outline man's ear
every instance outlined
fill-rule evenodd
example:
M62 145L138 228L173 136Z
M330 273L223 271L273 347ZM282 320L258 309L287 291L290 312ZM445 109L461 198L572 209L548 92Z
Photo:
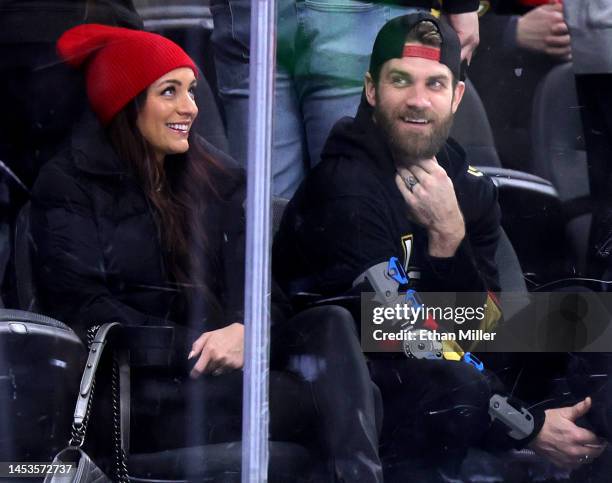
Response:
M465 83L461 81L459 81L455 87L454 92L454 94L452 102L452 113L455 114L464 94L465 90Z
M364 83L364 87L366 96L368 102L371 107L375 107L376 103L376 90L375 83L372 77L368 71L365 75Z

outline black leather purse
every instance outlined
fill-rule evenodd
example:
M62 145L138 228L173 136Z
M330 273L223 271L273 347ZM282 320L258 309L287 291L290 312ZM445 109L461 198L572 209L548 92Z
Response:
M83 373L77 398L72 426L71 437L67 447L60 451L53 460L53 464L60 468L65 469L67 464L71 464L72 468L69 473L57 472L46 476L44 483L110 483L114 482L129 483L126 461L126 454L123 448L122 440L120 404L120 388L119 373L126 364L119 353L113 355L112 387L113 413L114 466L115 480L108 477L96 464L82 448L84 443L90 418L96 379L96 372L100 363L110 332L121 327L120 323L108 323L103 325L90 328L88 332L89 355Z

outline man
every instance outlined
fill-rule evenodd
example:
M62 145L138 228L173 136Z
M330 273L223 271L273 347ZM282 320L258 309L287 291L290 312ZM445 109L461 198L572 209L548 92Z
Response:
M356 118L344 118L335 125L323 150L322 161L305 180L288 207L274 246L274 273L288 293L312 292L330 296L345 293L365 270L394 256L401 256L412 287L418 291L478 292L483 294L500 289L494 258L498 238L500 214L493 183L468 164L463 149L447 136L465 88L459 79L460 43L452 29L428 14L419 13L393 19L381 29L374 44L369 71L366 75L364 93ZM447 360L391 359L374 358L371 362L372 377L381 390L385 404L385 420L382 437L388 466L409 460L432 465L460 460L468 446L487 439L503 445L507 429L491 425L487 407L492 394L503 392L495 379L469 365ZM531 432L511 443L519 447L528 444L558 465L573 467L598 456L603 449L596 435L573 424L590 409L590 398L572 407L531 414L535 420ZM487 311L481 326L490 330L500 314L494 301L485 295Z
M377 33L388 19L420 10L429 10L440 2L432 0L324 0L313 2L306 0L278 0L277 59L275 90L275 116L272 160L273 194L287 198L291 197L310 168L318 163L323 145L334 123L344 115L354 115L359 101L363 73L366 69L372 43ZM223 103L227 120L230 154L244 166L247 162L250 19L251 0L211 0L211 6L215 27L211 38L214 49L219 96ZM469 61L479 41L478 15L479 0L444 0L441 11L459 35L462 43L462 57Z

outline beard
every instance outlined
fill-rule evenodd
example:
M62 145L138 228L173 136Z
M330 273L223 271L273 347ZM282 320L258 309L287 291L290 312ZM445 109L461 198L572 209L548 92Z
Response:
M378 103L374 110L374 119L386 138L395 161L400 164L411 164L423 159L429 159L435 156L448 138L453 123L454 115L450 110L446 116L442 117L436 115L430 111L410 108L398 112L383 108ZM402 117L428 119L430 128L428 132L411 131L406 128Z

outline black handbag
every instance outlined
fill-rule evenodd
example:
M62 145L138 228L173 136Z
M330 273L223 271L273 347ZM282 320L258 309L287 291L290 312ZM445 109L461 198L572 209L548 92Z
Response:
M68 446L59 452L53 460L52 464L55 467L65 469L67 464L71 464L72 467L69 473L58 472L47 476L44 481L46 483L112 483L112 481L93 461L81 448L74 446Z
M89 329L88 334L89 355L82 376L73 419L71 437L67 447L62 450L55 456L53 463L57 468L66 469L66 464L71 464L72 468L69 473L58 471L45 477L44 483L113 483L129 483L126 461L126 453L123 448L122 437L122 431L119 372L127 365L124 359L113 354L112 389L114 457L114 480L108 477L96 464L82 448L85 441L86 433L89 424L97 371L111 330L122 326L118 323L108 323L100 326L96 326Z

